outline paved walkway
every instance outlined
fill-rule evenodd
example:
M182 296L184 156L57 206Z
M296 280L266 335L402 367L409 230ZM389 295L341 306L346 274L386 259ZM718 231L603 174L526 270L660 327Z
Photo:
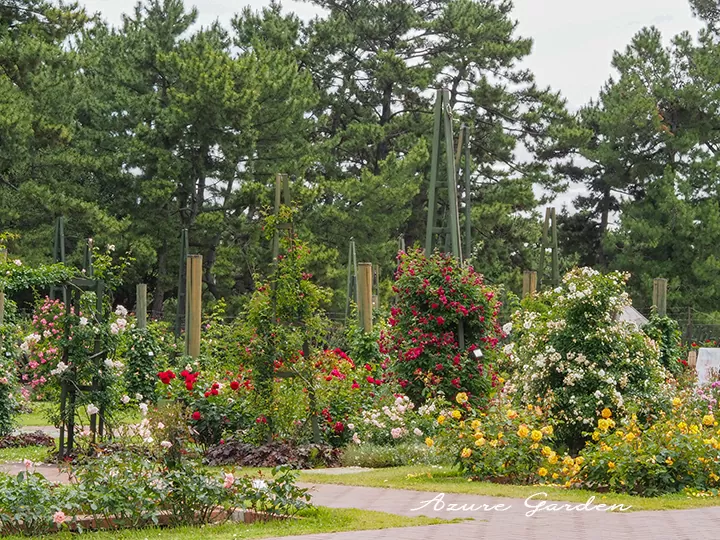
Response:
M424 504L440 495L429 492L322 484L318 485L300 484L311 489L314 505L338 508L358 508L408 516L422 515L443 518L469 518L473 520L454 524L380 530L308 535L302 536L300 540L444 540L453 539L484 540L700 540L716 540L720 538L720 507L656 512L640 512L558 511L538 510L531 516L525 515L540 504L541 498L528 503L523 499L515 499L455 494L445 494L441 502ZM39 465L37 470L53 481L67 481L52 465ZM0 464L0 471L17 472L24 469L22 464ZM546 508L551 504L576 506L578 503L548 502ZM447 511L452 503L458 508L464 506L464 511Z

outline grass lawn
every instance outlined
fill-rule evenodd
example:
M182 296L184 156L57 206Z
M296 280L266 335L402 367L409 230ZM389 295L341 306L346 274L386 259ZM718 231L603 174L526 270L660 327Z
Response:
M547 500L578 502L586 502L590 496L596 496L595 504L617 504L632 505L631 511L681 509L712 506L720 506L720 497L692 497L682 494L676 494L650 498L610 493L598 493L582 490L540 485L528 486L506 485L487 482L471 482L449 467L430 467L408 466L376 470L360 473L341 475L302 473L299 481L322 484L335 484L405 489L443 493L457 493L500 497L525 498L539 492L547 492Z
M49 402L34 402L32 404L33 412L22 414L17 417L17 421L19 425L24 427L43 426L50 426L47 416L48 412L53 405ZM139 423L142 417L139 409L135 408L129 411L118 413L117 420L121 423ZM79 408L79 414L83 417L87 417L84 406Z
M38 463L44 462L47 460L50 449L48 447L34 446L19 448L8 448L0 449L0 464L12 462L22 462L25 458Z
M306 511L302 513L303 519L247 524L228 524L205 526L201 528L187 527L164 529L155 528L151 529L99 532L87 536L95 540L145 540L149 538L164 540L193 540L200 538L207 540L219 540L240 538L245 539L254 539L278 536L287 536L348 531L373 530L390 528L428 525L458 522L424 517L406 517L380 512L351 509L333 509L321 507L314 511ZM77 534L65 533L51 536L57 540L77 538ZM9 536L3 538L18 539L27 537Z

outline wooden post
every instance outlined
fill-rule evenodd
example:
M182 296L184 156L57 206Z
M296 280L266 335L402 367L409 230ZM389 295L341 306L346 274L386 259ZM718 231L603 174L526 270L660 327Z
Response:
M188 255L186 269L186 327L185 354L197 359L199 357L200 351L201 319L202 285L202 255Z
M655 278L653 281L653 306L656 307L658 315L664 317L667 313L667 286L668 280L664 278Z
M139 329L147 329L147 284L138 284L136 287L136 311L137 325Z
M535 294L537 289L537 272L533 271L525 270L523 276L523 288L522 297L524 298Z
M358 263L358 307L361 325L365 332L372 332L372 263Z
M697 364L697 357L698 353L694 350L690 350L688 354L688 366L692 368L695 368Z
M0 289L0 325L4 324L4 314L5 298L4 291ZM7 263L7 250L3 247L0 251L0 265Z

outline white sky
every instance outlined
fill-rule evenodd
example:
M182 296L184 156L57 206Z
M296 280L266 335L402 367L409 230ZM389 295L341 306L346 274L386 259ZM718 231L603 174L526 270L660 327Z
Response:
M700 27L699 22L691 17L688 0L515 0L514 17L519 21L518 34L534 39L534 51L525 63L534 73L540 85L559 90L567 98L570 109L576 109L597 95L601 87L611 74L610 62L614 51L624 49L634 34L645 26L656 26L667 40L686 29L694 35ZM186 0L187 5L199 5L199 23L205 25L217 19L226 26L233 15L247 5L258 9L270 2L262 0L233 1L229 0ZM131 12L136 2L128 0L79 0L91 12L100 12L108 22L119 24L121 12ZM318 13L317 7L309 3L285 0L281 3L287 11L292 10L306 20ZM560 198L559 203L568 201L575 195L573 190Z
M684 30L689 30L694 34L699 27L698 21L692 18L687 0L515 0L514 16L519 22L518 30L521 35L533 38L535 44L533 53L527 61L527 66L532 69L540 83L560 90L574 110L595 96L610 74L610 63L613 51L624 49L634 34L643 27L653 25L661 30L666 39ZM187 5L198 5L201 25L217 20L227 25L232 15L247 5L257 9L269 3L263 0L207 0L201 1L186 0ZM100 12L108 22L118 24L121 12L131 12L136 2L128 0L79 0L91 12ZM313 4L286 0L282 3L286 10L291 10L308 19L318 12Z

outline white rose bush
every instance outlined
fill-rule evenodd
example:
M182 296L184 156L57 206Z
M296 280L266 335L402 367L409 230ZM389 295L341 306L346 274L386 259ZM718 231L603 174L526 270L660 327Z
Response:
M513 318L514 342L502 349L508 357L513 374L504 389L524 404L538 405L549 412L556 425L557 438L574 451L582 446L602 410L608 408L620 416L635 414L646 419L669 403L669 390L665 382L669 375L659 362L660 351L656 343L634 325L616 320L622 308L631 304L625 288L628 275L617 272L603 274L588 268L577 268L565 275L560 286L525 299Z

